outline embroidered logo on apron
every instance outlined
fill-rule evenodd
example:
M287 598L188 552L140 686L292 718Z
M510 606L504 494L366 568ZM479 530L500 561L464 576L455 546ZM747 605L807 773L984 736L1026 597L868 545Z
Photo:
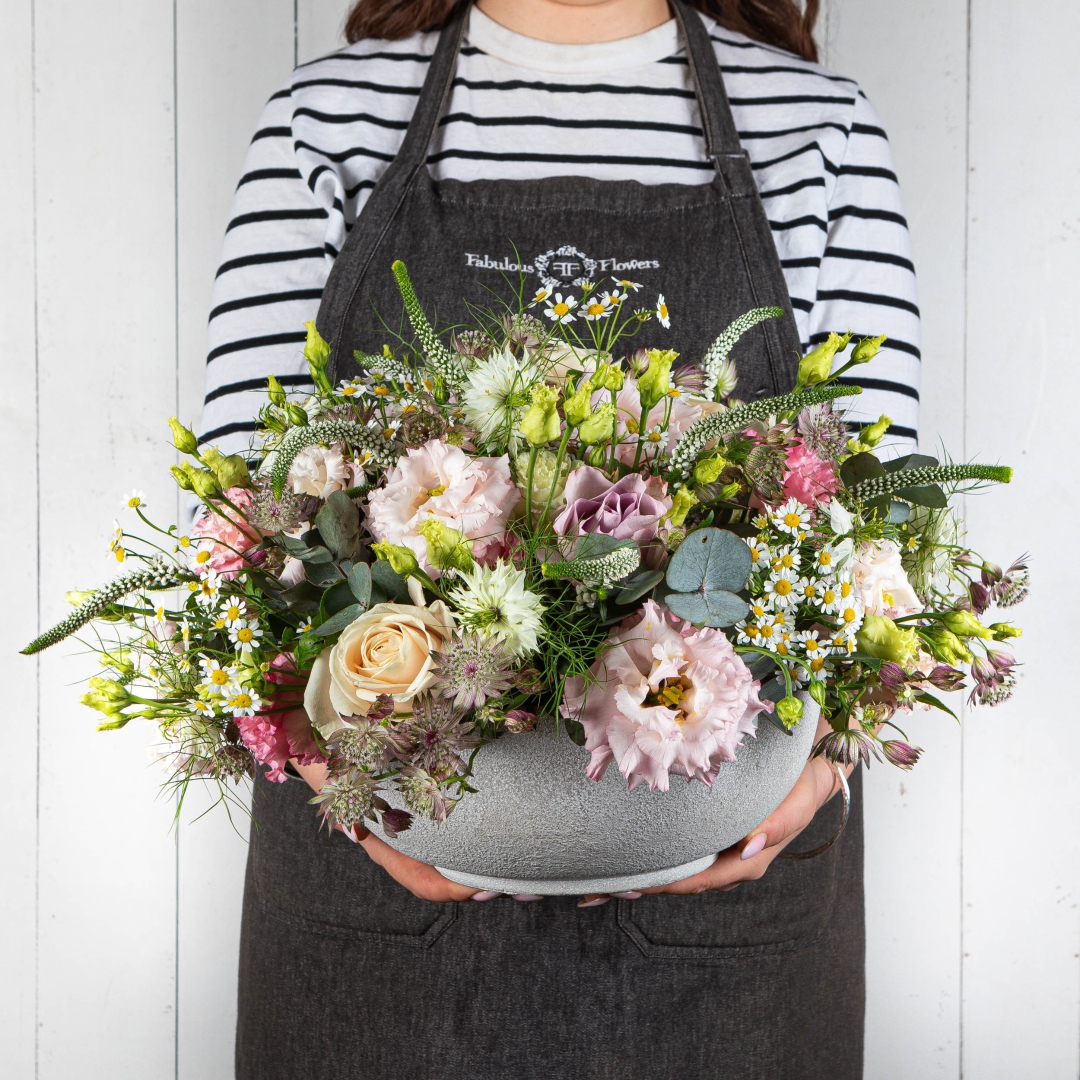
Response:
M660 261L645 259L593 258L569 243L536 255L531 262L523 263L509 256L498 259L485 254L465 253L466 266L478 269L537 274L545 288L551 289L582 286L594 282L598 270L601 275L640 270L660 269Z

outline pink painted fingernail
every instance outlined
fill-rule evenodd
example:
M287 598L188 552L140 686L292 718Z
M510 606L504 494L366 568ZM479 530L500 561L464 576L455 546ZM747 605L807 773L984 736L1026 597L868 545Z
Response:
M532 902L544 900L546 898L542 895L530 894L513 894L513 900L520 902Z
M498 897L503 894L497 892L487 891L482 891L473 895L471 899L478 902L489 901Z
M600 906L607 903L610 898L609 896L604 896L602 897L598 897L591 900L582 900L577 905L578 908L590 908Z
M611 894L613 897L628 900L635 900L641 897L642 893L638 891L627 891L625 892L619 892Z
M741 854L741 859L745 861L754 857L760 853L765 847L767 842L767 838L766 834L757 834L745 846Z

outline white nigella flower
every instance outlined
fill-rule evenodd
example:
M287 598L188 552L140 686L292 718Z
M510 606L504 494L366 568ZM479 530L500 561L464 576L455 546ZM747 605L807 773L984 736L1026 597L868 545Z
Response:
M785 568L781 568L772 573L765 583L765 590L768 597L776 607L782 609L797 601L797 577L794 571Z
M503 348L470 369L462 403L467 421L477 431L481 442L489 441L497 432L509 428L511 434L515 431L522 412L529 401L529 390L538 376L531 366L515 357L510 350Z
M234 687L231 694L227 697L224 708L235 716L250 716L255 714L263 705L261 698L251 689L240 687Z
M541 617L544 607L539 596L524 587L525 571L515 569L512 563L499 559L493 569L479 564L469 571L460 573L464 586L451 590L450 596L462 625L486 638L494 638L503 642L512 655L523 655L538 649L538 636L542 630Z
M772 520L774 525L782 531L797 536L809 529L810 517L810 509L796 499L792 498L772 511Z
M242 655L249 654L254 647L259 644L258 640L263 633L256 620L249 620L241 619L231 625L229 632L229 639L239 650Z
M666 329L670 329L670 317L668 308L663 294L659 294L656 309L656 316L661 325Z
M212 695L219 696L226 693L233 684L238 675L237 668L224 668L217 659L202 657L199 662L204 674L204 681L199 684L200 688L205 689Z
M555 293L553 300L549 298L545 301L548 305L544 312L545 316L561 324L572 322L575 317L571 310L578 305L578 300L570 294L564 298L562 293Z

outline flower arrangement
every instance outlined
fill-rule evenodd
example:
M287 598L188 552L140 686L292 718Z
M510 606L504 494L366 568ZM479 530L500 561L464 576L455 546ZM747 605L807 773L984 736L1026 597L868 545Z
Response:
M526 735L546 716L591 752L587 775L598 780L613 763L630 783L667 791L672 774L710 784L762 718L790 731L802 718L801 689L818 703L831 728L813 752L850 765L880 758L909 769L920 755L897 727L905 711L944 706L934 693L971 683L971 703L997 705L1013 690L1016 662L1000 645L1021 632L1010 622L983 620L990 607L1011 608L1028 592L1024 559L1003 570L968 550L948 500L957 492L1011 478L1007 467L945 463L916 453L886 462L876 454L890 419L851 431L836 403L860 391L839 377L873 357L885 339L833 334L802 359L793 392L765 400L740 402L733 349L746 331L783 310L759 308L734 321L697 362L684 363L674 350L629 348L644 322L671 323L664 296L648 309L632 304L640 285L623 279L568 295L543 289L446 336L432 328L400 262L393 267L415 337L355 358L362 374L332 385L329 345L309 323L305 352L315 389L307 399L291 398L273 377L259 419L259 467L200 445L175 417L169 422L184 463L171 469L179 486L197 495L203 509L189 532L153 525L137 492L127 502L150 536L141 540L117 524L111 547L118 561L139 566L100 591L74 595L75 612L24 650L36 653L93 623L102 670L82 700L102 713L107 730L141 717L159 725L176 784L209 777L223 792L262 765L270 781L283 781L289 761L326 764L329 779L315 800L332 825L375 820L393 837L419 816L442 822L470 791L471 763L485 741Z

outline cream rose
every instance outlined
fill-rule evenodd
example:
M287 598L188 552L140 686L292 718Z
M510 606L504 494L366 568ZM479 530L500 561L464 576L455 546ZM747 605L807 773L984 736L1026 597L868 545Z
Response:
M379 603L359 617L344 630L329 655L330 701L341 715L365 715L380 693L393 696L398 711L411 711L410 700L432 683L433 651L439 650L452 631L454 623L450 610L439 600L428 607L394 603Z

